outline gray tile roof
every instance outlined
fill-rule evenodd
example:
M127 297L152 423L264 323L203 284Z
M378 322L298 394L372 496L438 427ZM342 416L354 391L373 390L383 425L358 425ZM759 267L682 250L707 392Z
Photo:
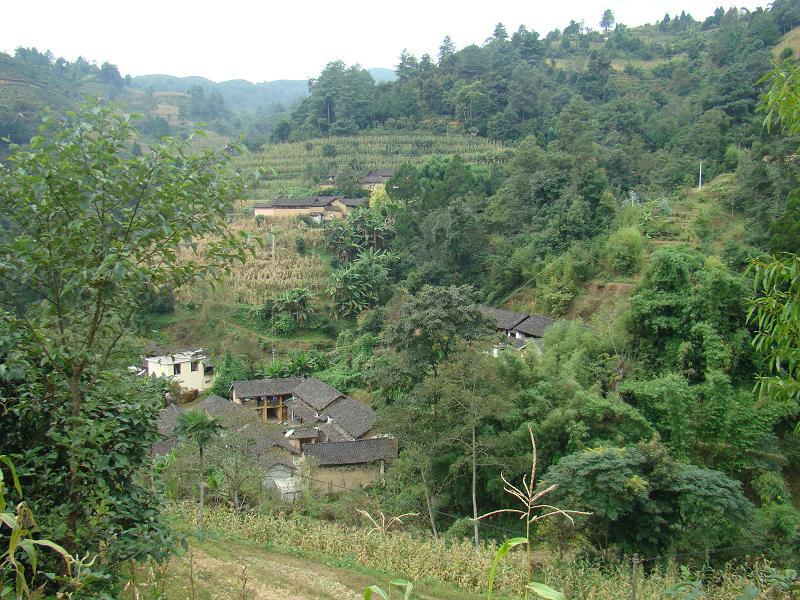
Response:
M398 457L394 438L381 437L361 440L311 444L304 446L304 453L315 458L321 466L364 464L372 463L381 460L390 460Z
M297 454L296 448L278 431L274 431L265 427L252 408L237 403L219 396L212 394L205 398L198 404L197 409L206 411L213 416L223 418L227 415L233 414L242 415L250 421L248 427L252 426L257 433L253 437L253 442L263 453L275 447L279 447Z
M151 449L153 454L159 455L171 452L176 443L174 431L177 425L179 416L182 411L175 404L169 404L159 412L157 424L159 433L162 439L154 444Z
M214 394L210 394L201 400L195 409L204 410L213 416L220 416L231 413L236 413L246 411L252 415L252 409L245 407L240 404Z
M290 378L276 378L233 382L232 387L236 392L237 398L269 397L275 395L288 395L303 381L302 378L296 377Z
M325 409L325 414L331 417L337 424L354 438L358 438L368 432L374 427L376 416L373 409L349 397L344 397L334 403Z
M526 347L529 342L529 339L522 339L514 337L507 337L507 343L517 349L522 349Z
M526 335L534 337L543 337L545 330L554 324L555 320L542 316L532 315L520 323L514 326L513 330L518 331Z
M318 417L316 412L314 409L298 398L292 398L286 402L285 406L288 408L294 419L298 419L305 423L313 424L322 419Z
M349 435L346 431L334 422L327 422L319 426L320 431L323 433L327 442L353 441L353 436Z
M158 427L159 433L163 436L172 436L176 427L181 410L174 404L170 403L159 412L158 423Z
M278 198L269 203L261 203L263 202L254 203L254 208L285 208L289 209L296 208L323 208L331 203L335 197L331 196L315 196L295 199L285 198Z
M484 305L480 305L480 311L486 316L492 319L496 322L496 329L511 330L517 325L525 320L528 316L527 314L504 310Z
M331 386L314 377L310 377L303 380L292 391L293 394L315 409L321 411L335 400L343 396L343 394Z
M393 170L379 170L377 171L371 171L366 174L362 181L364 183L384 183L395 175Z
M293 428L288 431L286 436L290 439L308 439L312 438L315 439L319 436L318 430L313 428Z
M358 207L363 205L368 200L365 198L338 198L342 203L349 207Z

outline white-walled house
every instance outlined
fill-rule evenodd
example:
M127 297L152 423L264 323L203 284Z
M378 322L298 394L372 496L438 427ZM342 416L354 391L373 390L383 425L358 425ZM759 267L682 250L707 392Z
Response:
M213 381L214 369L208 356L201 348L194 350L184 350L152 356L143 357L144 365L147 375L155 377L162 377L170 379L178 383L182 389L202 392L211 387Z

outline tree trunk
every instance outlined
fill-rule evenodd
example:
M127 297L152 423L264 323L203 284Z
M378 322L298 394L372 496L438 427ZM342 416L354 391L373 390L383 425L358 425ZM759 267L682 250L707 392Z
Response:
M204 529L204 506L205 484L205 479L204 456L202 449L200 451L200 469L199 492L199 518L198 529L199 537L202 541Z
M66 547L71 551L75 551L77 525L80 515L80 495L79 491L80 483L79 473L80 465L80 459L76 442L70 446L69 457L69 465L70 473L68 495L70 509L67 518L67 526ZM70 380L71 404L71 417L76 421L81 417L82 399L80 388L80 373L75 367Z
M472 492L473 514L474 537L474 541L476 548L480 546L479 532L479 528L477 502L476 492L477 474L477 470L476 433L475 426L473 423L471 434L472 432Z
M434 539L438 541L438 533L435 520L432 501L429 488L427 482L424 472L422 472L423 487L425 492L426 505Z

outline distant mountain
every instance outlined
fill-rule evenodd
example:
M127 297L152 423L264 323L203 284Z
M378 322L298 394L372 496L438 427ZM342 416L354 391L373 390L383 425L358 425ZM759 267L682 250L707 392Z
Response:
M297 101L308 95L308 87L307 80L280 80L256 83L240 79L218 82L199 76L178 77L164 74L151 74L131 78L133 87L142 90L186 92L192 87L201 86L207 93L218 92L231 110L254 110L279 103L289 108ZM373 68L367 70L377 83L393 81L397 78L394 70L385 68Z
M381 68L373 68L367 70L373 78L377 83L394 81L397 77L395 72L393 69Z
M133 87L143 90L185 92L195 86L201 86L207 93L216 92L221 95L230 109L237 110L255 110L261 107L268 107L278 103L290 108L294 103L308 94L307 80L280 80L268 82L254 83L241 79L226 81L218 83L200 76L178 77L160 74L133 77L132 81Z

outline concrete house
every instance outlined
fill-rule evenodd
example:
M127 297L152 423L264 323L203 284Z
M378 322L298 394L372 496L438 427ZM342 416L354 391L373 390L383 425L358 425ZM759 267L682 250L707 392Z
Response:
M176 382L185 390L194 390L201 392L211 387L213 382L214 368L207 354L201 349L191 349L168 352L162 349L157 349L155 354L148 354L142 357L143 363L143 372L152 377L164 377Z

